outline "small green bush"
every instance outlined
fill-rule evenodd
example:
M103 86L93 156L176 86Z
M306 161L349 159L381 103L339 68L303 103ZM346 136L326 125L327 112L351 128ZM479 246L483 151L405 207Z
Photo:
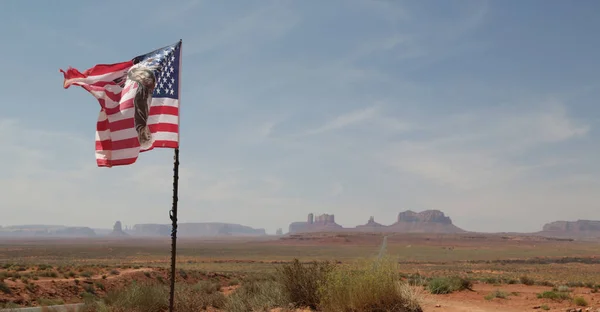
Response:
M491 300L495 298L505 299L508 298L509 295L505 292L499 290L495 290L495 291L489 294L484 297L487 300Z
M430 293L435 294L446 294L458 291L467 290L472 290L472 282L466 279L460 277L454 276L456 277L447 277L435 278L428 282L427 287Z
M582 297L576 297L573 299L573 303L578 306L588 306L588 302Z
M545 292L538 294L537 297L541 299L548 299L556 301L562 301L571 299L569 293L560 292L552 291L545 291Z
M527 276L521 276L520 279L521 283L525 285L531 286L535 284L535 280Z

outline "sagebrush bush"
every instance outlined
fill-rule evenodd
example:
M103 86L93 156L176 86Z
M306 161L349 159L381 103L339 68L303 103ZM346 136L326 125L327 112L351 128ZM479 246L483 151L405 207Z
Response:
M572 299L569 293L552 291L545 291L545 292L538 294L537 297L541 299L548 299L556 301L560 301Z
M11 294L12 292L8 285L4 282L0 282L0 291L6 294Z
M267 311L273 308L286 306L290 302L288 297L284 293L284 288L280 281L268 280L246 280L237 290L227 297L225 305L225 311L234 312L261 311Z
M535 284L535 280L527 276L521 276L520 279L521 283L525 285L531 286Z
M577 297L573 299L573 303L578 306L587 306L588 304L588 302L582 297Z
M428 282L427 287L430 293L435 294L447 294L458 291L467 290L472 290L472 282L466 279L456 276L451 277L439 277L433 279Z
M289 302L299 307L309 307L313 309L317 307L319 303L319 295L318 293L319 285L323 283L328 273L333 270L334 265L328 262L313 262L309 264L303 264L296 258L292 263L286 264L279 268L277 277L283 287L284 294L288 297Z
M405 282L401 280L398 271L397 263L389 259L383 259L372 262L361 263L347 267L337 266L328 272L325 280L319 287L320 308L324 311L405 311L416 312L421 311L418 293Z

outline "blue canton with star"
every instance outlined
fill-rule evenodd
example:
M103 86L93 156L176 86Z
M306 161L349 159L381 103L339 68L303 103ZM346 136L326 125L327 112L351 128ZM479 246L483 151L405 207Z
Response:
M144 62L151 66L159 66L154 72L156 79L156 85L152 97L155 98L166 98L179 99L179 69L181 53L181 42L161 48L154 51L137 57L132 60L134 64Z

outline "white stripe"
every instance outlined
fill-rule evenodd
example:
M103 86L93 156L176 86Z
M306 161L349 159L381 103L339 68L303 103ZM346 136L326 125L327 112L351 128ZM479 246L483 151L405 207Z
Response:
M164 123L173 124L177 125L179 120L179 117L174 115L166 114L160 114L158 115L150 115L148 118L148 122L146 122L150 125Z
M177 142L178 140L178 134L174 132L157 132L153 134L153 139L156 140L160 140Z
M151 106L165 106L178 107L179 105L179 101L178 99L166 98L153 98L151 102Z
M97 151L96 154L96 159L118 160L132 158L138 157L140 149L141 148L137 147L135 148L131 148L118 150L108 151ZM109 152L110 157L103 157L102 153L104 152Z

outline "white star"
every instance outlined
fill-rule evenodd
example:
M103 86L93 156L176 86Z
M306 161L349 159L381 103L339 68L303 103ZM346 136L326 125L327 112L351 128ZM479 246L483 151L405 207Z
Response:
M170 83L168 84L169 88L172 88L172 83Z
M172 74L174 70L174 69L175 68L171 67L169 69Z
M171 56L171 61L174 61L175 57L173 56Z
M174 83L175 81L175 79L173 78L171 78L171 82Z
M174 94L174 90L172 88L170 91L171 96L172 95Z
M163 86L163 83L160 83L160 87L158 88L163 88L164 84Z

